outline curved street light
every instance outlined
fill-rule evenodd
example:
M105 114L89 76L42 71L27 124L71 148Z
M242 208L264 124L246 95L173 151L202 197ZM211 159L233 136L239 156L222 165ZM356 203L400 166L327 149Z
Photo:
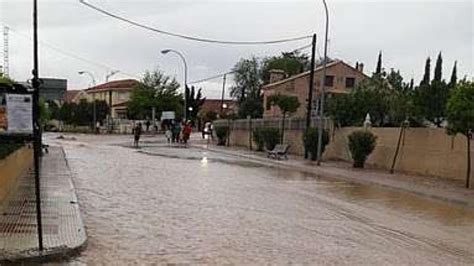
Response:
M96 126L97 121L96 106L95 95L94 93L92 94L93 100L93 128L97 127ZM87 71L79 71L78 74L81 75L87 74L91 79L92 81L92 86L95 87L96 85L96 81L93 74L91 72Z
M320 101L320 106L319 127L318 134L317 161L317 165L321 165L322 153L321 155L322 147L322 141L323 119L324 110L325 92L326 69L327 61L327 45L328 41L329 19L329 15L326 0L322 0L325 8L326 20L325 38L324 49L323 73L322 82L322 87Z
M184 65L184 106L184 119L186 122L187 116L187 101L186 97L187 81L187 65L186 60L183 54L173 49L165 49L160 52L163 54L174 53L178 55L182 60Z

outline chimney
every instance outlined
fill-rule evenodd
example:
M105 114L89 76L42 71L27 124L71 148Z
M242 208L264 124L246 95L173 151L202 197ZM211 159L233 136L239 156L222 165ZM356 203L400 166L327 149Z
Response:
M269 82L270 84L273 83L277 82L284 79L286 77L286 73L282 70L278 69L273 69L269 70L270 75Z
M359 70L359 63L357 60L355 67L356 70Z
M358 63L357 67L356 68L359 72L363 73L364 65L363 63Z

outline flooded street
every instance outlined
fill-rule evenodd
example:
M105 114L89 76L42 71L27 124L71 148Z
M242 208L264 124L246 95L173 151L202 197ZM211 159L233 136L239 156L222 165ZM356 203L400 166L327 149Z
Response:
M373 186L356 184L275 168L265 167L245 159L194 148L173 148L161 143L145 143L141 151L122 146L131 144L130 136L95 136L75 135L77 140L55 140L50 136L49 143L63 145L71 167L88 234L88 246L71 264L109 265L166 263L207 264L332 264L361 265L365 264L460 265L474 265L474 209Z

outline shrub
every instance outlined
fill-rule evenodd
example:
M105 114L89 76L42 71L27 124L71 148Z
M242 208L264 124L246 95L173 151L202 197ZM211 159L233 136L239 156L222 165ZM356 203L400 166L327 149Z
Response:
M353 167L358 168L363 168L365 162L367 158L374 149L376 145L376 136L369 131L361 130L359 131L354 131L348 136L349 140L349 147L353 160Z
M263 151L264 149L265 142L264 141L264 128L259 128L261 127L254 129L253 134L252 132L253 140L257 146L257 151Z
M305 147L306 150L310 153L311 157L310 157L312 161L316 160L317 159L317 155L318 139L319 129L317 128L309 128L304 132L303 137L303 143ZM324 153L326 145L329 143L329 136L327 131L323 130L322 138L321 153L322 154Z
M229 128L226 126L219 126L215 128L216 135L218 139L218 141L217 145L221 145L222 146L226 144L227 137L229 132Z
M265 147L268 150L273 150L275 146L279 143L280 139L280 134L279 129L275 128L262 128L262 134Z

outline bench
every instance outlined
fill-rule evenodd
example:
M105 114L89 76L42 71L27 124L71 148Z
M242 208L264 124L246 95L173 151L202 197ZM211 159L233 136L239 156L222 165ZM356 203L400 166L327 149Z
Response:
M275 146L273 150L267 150L267 156L268 158L281 159L281 157L284 157L287 161L288 159L287 154L289 149L289 145L283 144L279 144Z

